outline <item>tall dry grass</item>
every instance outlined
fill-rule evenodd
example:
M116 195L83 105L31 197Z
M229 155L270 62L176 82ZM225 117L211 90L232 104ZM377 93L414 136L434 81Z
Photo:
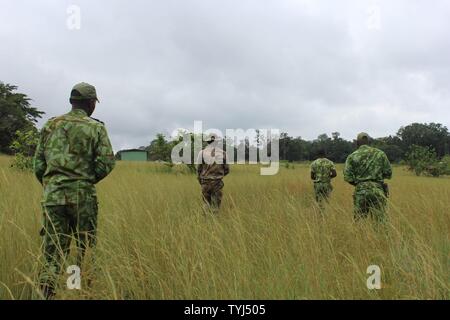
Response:
M352 217L352 188L344 183L341 172L335 182L331 202L322 216L315 204L307 165L296 165L294 169L282 168L277 176L259 176L257 166L233 166L231 174L225 179L223 207L219 216L203 215L200 190L195 177L176 169L174 173L165 172L164 166L147 163L119 163L114 173L98 186L100 209L98 243L94 260L88 259L84 268L84 273L95 279L89 289L83 277L82 290L69 290L64 286L68 275L61 275L57 299L449 299L450 267L450 178L421 178L413 176L400 167L395 169L391 187L392 194L387 232L376 231L370 221L354 224ZM7 167L10 159L0 156L0 299L38 299L34 284L41 261L39 230L41 216L40 205L41 187L31 174L14 171ZM380 265L382 272L382 290L368 290L366 269L369 265ZM73 255L67 263L74 262Z

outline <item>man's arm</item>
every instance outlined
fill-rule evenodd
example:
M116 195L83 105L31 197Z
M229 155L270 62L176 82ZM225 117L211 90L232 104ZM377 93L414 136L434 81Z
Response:
M203 167L203 163L202 165L201 163L197 165L197 178L200 179L200 177Z
M224 176L228 175L230 171L230 168L228 164L224 164Z
M95 167L96 183L97 183L106 177L113 169L115 165L115 161L113 152L111 144L105 127L102 125L100 128L98 135L98 140L95 148L94 169Z
M314 167L315 162L313 162L310 167L310 176L311 180L316 180L316 178L315 165Z
M337 177L337 173L336 168L333 162L331 162L332 167L331 168L331 172L330 176L332 179L336 177Z
M330 176L332 179L336 177L337 177L337 173L335 168L332 168L331 171L331 175Z
M354 175L353 172L353 166L351 157L349 156L346 160L344 171L344 180L349 183L349 184L354 185L356 184L356 180Z
M45 146L44 147L45 141L45 125L44 128L41 130L39 139L38 144L36 149L33 163L33 167L34 173L36 177L41 184L43 183L43 177L47 168L47 166L44 152Z
M392 177L392 168L389 160L386 154L384 152L383 155L383 178L386 179L391 179Z

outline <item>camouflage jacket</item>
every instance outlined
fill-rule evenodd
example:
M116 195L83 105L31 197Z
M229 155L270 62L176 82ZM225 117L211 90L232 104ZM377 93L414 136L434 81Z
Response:
M325 158L320 158L316 160L311 164L311 176L313 179L315 183L330 183L332 178L332 173L336 171L334 163L330 160Z
M348 156L345 166L344 173L344 177L345 181L353 185L357 185L363 182L375 182L382 183L384 179L390 179L392 176L392 169L389 161L385 153L379 149L364 145L358 148L355 152Z
M197 161L198 165L197 171L199 179L206 180L214 180L221 179L229 173L229 166L226 162L226 155L224 151L216 146L212 143L199 153Z
M99 121L91 118L82 110L76 109L64 115L49 120L42 129L34 160L34 172L38 180L43 184L44 189L43 204L48 205L57 205L76 204L96 198L95 184L107 176L113 170L115 163L114 156L110 141L104 125Z

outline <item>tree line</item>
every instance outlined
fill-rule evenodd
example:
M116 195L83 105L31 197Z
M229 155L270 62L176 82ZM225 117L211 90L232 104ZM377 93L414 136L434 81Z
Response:
M372 140L372 145L384 151L392 163L404 162L409 165L423 171L430 167L435 166L443 159L448 160L450 153L450 133L444 125L437 123L413 123L406 126L399 128L396 134ZM45 113L30 105L31 99L25 94L17 92L17 86L0 82L0 153L21 155L24 161L33 154L37 139L38 132L36 125L38 119ZM342 138L339 132L319 135L316 139L309 141L299 137L290 136L287 132L282 132L279 138L279 152L280 160L291 162L310 161L317 158L319 150L323 149L329 159L337 163L343 163L349 154L356 149L356 141L349 141ZM181 141L180 137L169 139L160 132L147 146L140 147L149 153L149 159L170 162L172 148ZM231 142L225 137L225 148L244 148L247 160L252 148L267 144L263 143L265 138L258 133L255 141L243 140L236 144ZM195 136L191 135L192 141Z
M396 134L385 137L372 139L371 145L384 151L391 162L396 163L407 160L408 156L414 148L419 147L424 148L435 154L438 159L450 154L450 134L447 128L441 124L435 123L413 123L399 129ZM324 150L326 154L327 158L337 163L343 163L346 159L356 148L356 141L349 141L342 138L339 132L333 132L330 136L326 134L322 134L312 141L305 140L300 137L293 137L284 131L279 138L279 150L280 160L291 162L312 161L318 157L319 150ZM170 161L171 150L179 141L179 139L172 140L167 138L160 132L153 141L148 145L140 148L148 151L150 160ZM244 144L247 148L246 155L248 155L249 149L254 148L256 144L251 141L245 140L241 140L238 146L234 145L234 149ZM225 148L232 146L225 136Z

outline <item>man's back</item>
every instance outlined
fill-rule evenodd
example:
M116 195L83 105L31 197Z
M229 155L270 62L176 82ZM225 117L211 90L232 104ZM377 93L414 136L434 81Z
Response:
M43 128L35 159L35 173L37 177L44 185L44 203L51 205L62 205L72 203L77 203L86 195L95 196L95 184L105 177L114 168L114 157L111 145L105 128L102 123L87 116L86 111L75 109L67 114L49 120Z
M334 163L330 160L326 158L320 158L316 160L311 164L311 172L314 176L314 182L328 183L330 182L332 177L332 173L335 168Z
M344 173L344 180L355 185L362 182L372 181L373 182L381 182L385 179L390 179L392 176L392 169L389 161L385 153L381 150L366 145L362 145L353 153L347 158Z
M198 160L199 165L198 170L198 175L200 179L209 179L207 180L221 179L228 174L229 170L229 166L226 162L226 156L223 150L217 147L211 144L199 153Z

